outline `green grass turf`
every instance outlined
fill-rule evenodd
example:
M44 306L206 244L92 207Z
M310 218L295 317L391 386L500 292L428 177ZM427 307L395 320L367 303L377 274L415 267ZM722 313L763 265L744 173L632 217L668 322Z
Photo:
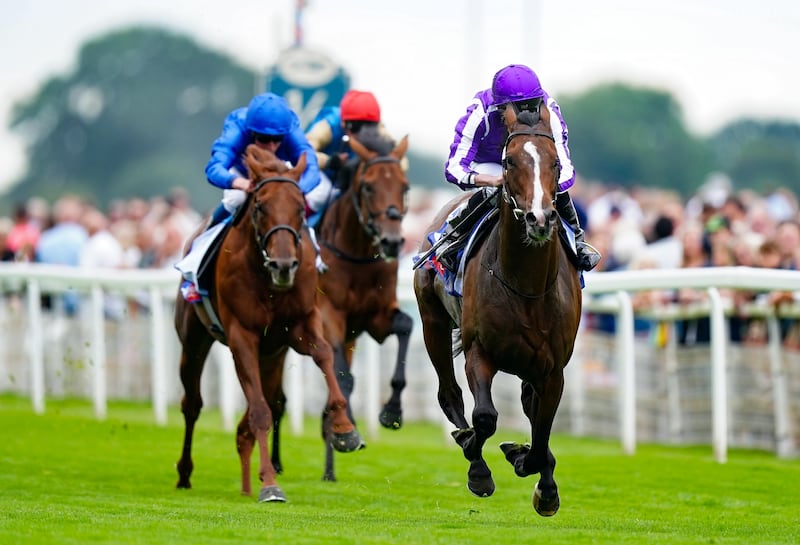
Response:
M409 423L400 431L381 430L364 451L336 455L337 483L322 482L323 449L316 420L308 420L301 437L285 432L283 446L285 473L277 478L289 500L286 504L262 504L239 494L240 478L233 433L221 430L219 412L204 411L195 436L193 490L177 490L175 465L180 452L184 424L178 410L171 409L167 427L154 426L151 410L143 404L111 403L106 421L94 420L89 402L48 400L46 415L34 415L27 399L0 395L0 544L242 544L246 543L299 544L496 544L517 543L620 544L800 544L800 460L779 460L772 453L732 450L727 464L714 463L710 447L671 447L640 445L633 457L622 454L619 442L555 436L550 443L558 462L555 475L561 494L561 510L551 519L537 516L529 500L537 477L517 478L497 446L502 440L526 440L520 433L501 430L488 442L485 454L498 486L492 498L474 498L466 488L467 461L439 426Z

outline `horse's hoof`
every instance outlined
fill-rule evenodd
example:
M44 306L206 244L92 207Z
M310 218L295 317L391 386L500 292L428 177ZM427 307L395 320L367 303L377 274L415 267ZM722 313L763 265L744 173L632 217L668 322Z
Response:
M516 474L520 477L526 477L532 473L525 471L524 464L525 457L530 453L530 445L511 442L504 442L500 444L500 448L504 454L506 459L514 468Z
M181 489L190 489L191 485L188 479L181 478L176 485L176 488Z
M451 435L454 439L458 445L464 448L466 444L474 438L475 434L474 429L470 428L465 429L457 429L452 431Z
M342 434L333 433L330 440L330 443L334 450L341 452L351 452L365 448L366 444L362 439L357 430L352 430L354 431Z
M272 502L286 502L287 500L285 495L280 487L276 485L273 485L262 488L260 491L258 501L259 503Z
M513 465L516 459L520 456L528 455L527 454L530 450L530 445L517 443L508 441L510 442L502 442L499 446L507 461L508 461Z
M322 481L327 482L336 482L337 480L334 473L330 472L332 473L325 472L322 478Z
M397 411L386 408L384 408L379 415L379 422L383 427L388 429L397 430L402 427L402 411Z
M545 517L552 516L556 514L560 506L560 500L557 491L552 498L544 498L537 482L532 498L533 507L538 514Z
M487 478L468 480L467 486L470 492L477 497L489 497L495 492L495 484L491 476Z

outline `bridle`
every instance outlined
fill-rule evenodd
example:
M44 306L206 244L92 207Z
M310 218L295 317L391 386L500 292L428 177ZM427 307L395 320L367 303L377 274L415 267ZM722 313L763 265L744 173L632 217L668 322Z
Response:
M388 219L402 221L407 211L407 204L403 203L403 210L399 210L393 203L384 211L377 211L372 210L366 193L369 189L369 184L364 180L363 175L371 166L382 163L389 163L400 164L401 160L390 156L380 156L361 162L355 176L361 176L357 184L358 190L350 190L350 196L359 224L362 228L371 242L371 246L378 248L378 254L367 258L360 258L348 255L324 240L320 241L338 257L354 263L372 263L386 258L380 244L381 240L381 234L374 221L384 213ZM364 213L362 209L366 209L366 216Z
M375 219L381 215L381 212L375 212L369 208L369 201L365 207L367 210L367 214L366 220L362 212L362 204L365 200L364 192L368 186L362 178L358 184L358 192L351 191L351 198L360 224L367 234L372 240L373 245L380 245L380 233L375 226ZM392 163L399 164L400 160L393 157L385 156L381 156L369 160L365 162L358 172L362 174L372 166L381 163ZM406 212L405 205L402 211L398 210L396 206L391 205L384 211L388 219L395 220L402 220Z
M302 239L302 234L288 224L279 224L274 226L262 235L259 232L259 227L256 220L257 204L254 204L251 214L251 219L254 229L256 244L264 260L262 265L266 268L272 260L267 252L266 247L269 238L278 231L285 230L290 232L294 239L295 243L295 247L299 247ZM269 183L289 183L297 187L298 191L301 191L297 181L287 177L277 176L260 180L255 186L251 193L254 195L264 186Z
M508 190L507 179L507 171L508 165L507 152L507 148L511 140L517 136L537 136L547 138L554 142L556 141L551 134L531 129L532 130L512 131L507 137L503 147L501 164L503 175L502 195L504 200L512 209L512 213L517 221L521 221L524 217L525 211L520 208L513 197ZM555 167L556 173L556 183L558 182L560 171L560 162L557 160ZM555 192L551 203L555 204Z

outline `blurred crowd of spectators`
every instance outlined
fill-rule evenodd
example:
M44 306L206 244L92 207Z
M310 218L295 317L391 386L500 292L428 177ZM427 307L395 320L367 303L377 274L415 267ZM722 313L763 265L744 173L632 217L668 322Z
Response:
M652 268L706 267L739 265L797 270L800 259L800 215L797 196L785 187L764 195L748 190L733 191L725 179L712 179L686 201L670 190L646 188L623 190L590 183L577 184L572 194L587 233L586 240L598 248L604 257L596 271L633 270ZM185 188L175 188L165 197L146 200L137 198L115 201L103 210L77 197L67 195L52 203L36 198L16 205L12 217L0 217L0 247L3 261L30 261L75 266L125 268L172 268L182 254L184 244L202 221L201 215L192 208ZM404 222L407 256L415 252L434 214L453 192L419 190L412 193L411 208ZM677 292L644 292L635 294L635 305L640 308L670 301L689 304L705 297L704 290L681 290ZM746 325L732 333L734 340L757 336L756 328ZM772 292L768 296L774 304L792 301L796 294ZM752 300L755 294L738 291L727 295L740 302ZM686 337L706 334L686 329L680 334Z
M182 254L184 243L200 225L201 215L191 207L187 192L182 188L175 188L166 197L147 200L136 198L113 202L104 210L74 195L65 195L51 204L38 197L16 205L11 218L0 217L0 245L3 261L37 262L73 266L124 268L171 268Z

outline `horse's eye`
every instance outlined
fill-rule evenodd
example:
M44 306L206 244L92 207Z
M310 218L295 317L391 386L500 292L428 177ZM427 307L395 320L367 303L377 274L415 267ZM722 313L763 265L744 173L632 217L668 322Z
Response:
M508 156L507 157L503 159L502 165L504 169L509 170L507 169L513 168L514 164L512 157Z
M374 192L374 188L369 184L363 184L362 189L363 187L363 191L366 196L371 196Z

